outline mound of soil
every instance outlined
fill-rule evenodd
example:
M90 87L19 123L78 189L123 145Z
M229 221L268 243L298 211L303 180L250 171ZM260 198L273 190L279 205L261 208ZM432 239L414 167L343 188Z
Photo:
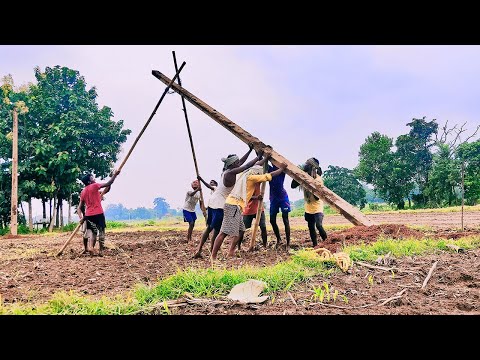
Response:
M408 227L404 225L396 224L381 224L383 225L361 226L357 226L344 230L330 233L326 241L319 244L316 248L323 247L328 249L332 252L336 252L341 251L342 246L345 245L345 246L362 243L366 244L377 241L382 236L395 239L403 239L412 237L415 238L420 238L424 236L423 232Z

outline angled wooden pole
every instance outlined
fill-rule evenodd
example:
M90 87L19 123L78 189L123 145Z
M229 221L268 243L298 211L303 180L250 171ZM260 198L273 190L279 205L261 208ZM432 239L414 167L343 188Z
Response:
M294 179L306 189L322 199L342 214L344 217L355 225L363 225L367 226L374 225L374 222L369 219L355 207L350 204L332 191L324 186L319 180L313 178L302 170L295 164L285 158L274 150L272 150L265 144L230 120L222 114L177 84L173 84L171 88L187 100L229 131L246 144L252 143L256 151L263 149L266 153L270 154L270 162L279 167L284 163L287 165L285 173ZM152 74L165 84L169 83L170 79L163 74L156 70L152 70Z
M194 164L197 177L200 177L199 173L197 161L195 153L193 141L187 113L185 101L183 96L181 96L182 105L186 123L191 148ZM206 224L207 222L207 214L204 201L203 192L201 184L201 181L199 181L200 193L201 207L204 217ZM176 73L178 70L177 62L176 58L175 51L172 51ZM180 86L181 86L181 80L179 75L177 79Z
M263 197L265 192L266 186L266 181L261 183L260 187L260 194L262 199L259 203L258 206L255 220L254 227L252 231L250 247L249 247L248 251L253 251L256 241L256 235L259 225L261 216L263 209ZM264 165L264 174L268 172L268 160L267 160Z
M12 133L13 137L12 142L12 167L11 174L12 178L11 185L12 183L11 194L11 212L10 231L12 235L17 235L18 227L17 217L18 213L18 115L17 110L15 107L13 110L13 129Z
M121 170L125 164L133 150L149 124L155 114L157 110L171 86L180 73L184 66L185 66L186 62L183 62L180 68L177 72L173 78L167 85L160 99L157 103L152 113L142 129L132 145L126 156L119 167L117 171ZM79 223L71 235L67 240L60 251L55 255L57 256L61 255L64 250L68 244L72 239L79 229L81 225L80 221Z

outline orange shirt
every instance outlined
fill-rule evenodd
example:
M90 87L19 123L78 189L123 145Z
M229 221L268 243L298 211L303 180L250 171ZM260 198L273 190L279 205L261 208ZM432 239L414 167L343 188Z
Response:
M259 200L250 198L250 199L247 205L244 210L243 215L253 215L257 213L258 207L260 202ZM254 191L252 196L258 196L260 193L260 183L256 183Z

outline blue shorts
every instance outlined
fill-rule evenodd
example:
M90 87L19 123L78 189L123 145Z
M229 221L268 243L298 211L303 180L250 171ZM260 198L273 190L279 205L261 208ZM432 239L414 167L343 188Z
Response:
M286 197L282 198L275 198L271 200L270 201L270 215L276 215L280 209L282 213L287 213L291 211L291 209L289 199L287 195Z
M207 225L212 229L214 229L219 232L220 231L224 215L224 210L222 209L213 209L209 207L207 209L208 214L207 215Z
M183 210L184 222L189 222L187 223L194 222L197 218L196 214L195 212L191 212L186 210Z

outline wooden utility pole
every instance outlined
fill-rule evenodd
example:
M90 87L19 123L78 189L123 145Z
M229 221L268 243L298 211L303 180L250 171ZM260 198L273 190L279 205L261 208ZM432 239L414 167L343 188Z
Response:
M13 109L13 128L12 151L12 172L11 170L12 178L11 203L11 212L10 231L12 235L17 235L18 225L17 219L18 211L18 116L17 109Z
M124 159L117 170L120 171L123 167L134 149L136 145L148 126L167 93L170 88L173 84L175 80L179 75L186 63L187 62L183 62L179 69L173 78L168 84L156 105L153 111L137 137L128 152ZM81 226L82 224L80 221L70 236L56 255L57 256L61 255L64 250L68 244L70 242Z
M181 97L183 110L185 117L186 124L189 137L194 164L197 177L200 177L199 173L197 161L195 153L193 141L190 128L186 107L185 101L182 95ZM205 222L207 222L207 214L204 201L203 192L200 179L199 181L200 193L201 209L204 216ZM175 71L178 72L178 68L175 53L175 51L172 51L174 61ZM177 79L179 85L181 86L181 80L179 75Z
M230 120L222 114L177 84L172 84L171 88L218 123L227 129L243 142L247 144L251 143L256 151L262 149L271 156L269 161L278 167L284 162L287 166L284 172L294 179L306 189L322 199L342 214L344 217L355 225L363 225L367 226L374 225L374 222L369 219L355 207L327 188L318 180L313 178L302 170L295 164L291 162L246 131ZM172 81L163 74L156 70L152 70L152 74L166 85Z
M256 241L256 235L259 225L263 208L263 199L265 192L266 185L266 181L261 183L260 188L260 195L262 199L259 203L258 206L255 221L253 231L252 229L250 248L249 246L249 251L253 251ZM268 161L266 161L264 165L263 172L264 174L268 172Z
M464 167L465 163L463 159L462 160L462 169L461 167L462 175L462 196L461 215L461 231L464 231L464 169L465 171Z

